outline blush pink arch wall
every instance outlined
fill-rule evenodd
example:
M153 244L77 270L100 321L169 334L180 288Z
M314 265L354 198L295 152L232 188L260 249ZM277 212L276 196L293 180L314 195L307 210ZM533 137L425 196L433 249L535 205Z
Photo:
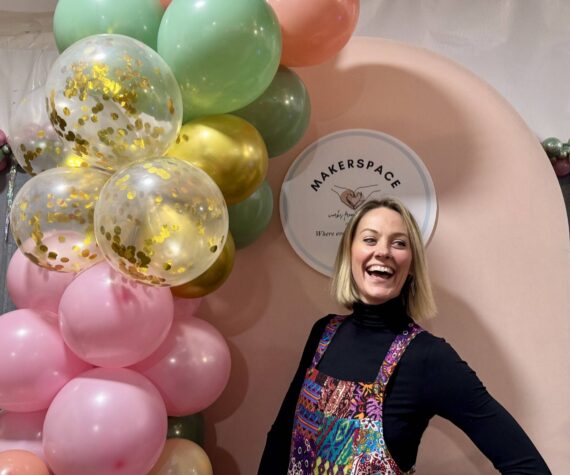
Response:
M372 128L393 135L415 150L429 169L438 195L439 211L437 227L428 249L429 263L440 314L427 328L448 340L476 371L492 394L505 405L527 431L555 473L569 473L570 412L566 405L570 397L570 376L567 350L570 334L570 243L566 215L559 185L539 143L513 108L482 80L448 60L427 51L399 43L369 38L353 38L336 60L317 67L297 70L308 87L314 108L307 136L291 152L270 161L269 178L275 197L274 215L268 230L255 244L238 252L233 273L224 287L205 299L197 314L213 323L227 337L234 362L230 383L220 399L206 411L206 447L217 475L255 475L266 436L297 365L310 327L317 318L340 309L331 302L327 292L328 280L302 262L289 245L282 230L278 210L280 186L291 163L302 149L323 135L346 128ZM448 473L475 474L495 473L494 469L462 433L446 421L435 418L424 436L418 458L418 472L423 475Z

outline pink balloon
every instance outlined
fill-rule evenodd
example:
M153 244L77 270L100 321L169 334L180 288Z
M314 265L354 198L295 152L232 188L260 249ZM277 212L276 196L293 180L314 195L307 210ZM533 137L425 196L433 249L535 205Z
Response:
M173 319L173 298L169 288L148 286L134 281L114 270L106 262L102 262L80 273L66 289L61 299L59 311L62 336L74 353L84 360L101 367L121 367L134 364L152 354L165 339Z
M231 361L229 349L222 335L209 323L196 317L187 319L175 319L166 340L152 356L132 367L149 378L157 387L165 400L168 416L179 416L191 414L201 411L210 405L220 396L228 381L230 373Z
M40 411L27 413L7 412L0 413L0 452L11 450L24 450L32 453L39 457L45 461L42 445L43 424L45 419L46 411Z
M8 292L13 302L17 308L27 308L41 310L46 310L52 312L57 313L61 297L68 284L73 280L74 273L61 273L43 268L35 264L22 253L18 248L11 258L8 268L6 278Z
M49 312L29 309L21 309L7 313L0 317L0 407L9 411L28 412L46 409L58 391L73 377L91 367L75 356L66 346L59 332L56 315Z
M157 389L143 376L131 370L122 368L96 368L82 374L65 385L54 399L47 413L44 425L43 448L50 467L58 475L100 475L105 474L140 475L148 472L159 458L165 442L167 431L167 416L164 403Z
M355 29L359 13L359 0L267 0L274 10L280 24L282 35L282 49L281 64L292 67L299 66L309 66L323 63L337 54L348 41Z

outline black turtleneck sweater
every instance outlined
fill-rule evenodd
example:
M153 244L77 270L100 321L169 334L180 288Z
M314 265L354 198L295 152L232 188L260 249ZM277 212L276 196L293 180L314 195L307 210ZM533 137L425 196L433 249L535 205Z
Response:
M384 434L388 449L401 470L408 470L415 464L420 439L431 418L436 415L446 418L463 430L501 473L523 475L550 474L548 467L526 434L512 417L487 391L474 372L458 355L446 341L423 331L412 342L404 353L388 384L383 413ZM365 382L371 382L375 380L381 364L393 340L411 320L406 314L399 298L380 305L355 304L353 313L341 324L318 365L318 370L337 379ZM306 371L310 365L324 330L333 315L328 315L315 323L306 344L299 366L276 419L269 433L259 469L258 475L281 475L287 473L295 409Z

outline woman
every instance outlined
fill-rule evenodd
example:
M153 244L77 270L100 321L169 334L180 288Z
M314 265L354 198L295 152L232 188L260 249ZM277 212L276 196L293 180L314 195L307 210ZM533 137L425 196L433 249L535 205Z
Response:
M402 203L392 197L369 202L359 208L347 226L340 243L331 290L337 300L354 312L347 316L328 315L313 326L298 369L267 440L258 475L305 474L394 474L413 473L420 439L432 416L439 415L451 421L465 432L502 474L550 474L549 469L528 437L508 412L492 398L475 374L447 343L425 331L414 322L434 315L435 310L420 232L412 215Z

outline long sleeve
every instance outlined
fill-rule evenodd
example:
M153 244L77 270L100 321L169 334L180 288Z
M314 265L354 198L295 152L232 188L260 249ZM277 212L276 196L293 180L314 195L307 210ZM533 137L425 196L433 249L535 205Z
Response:
M430 353L426 359L424 392L425 400L435 413L449 420L466 433L475 444L492 463L500 473L512 475L534 475L551 473L543 459L525 432L504 407L495 400L488 392L474 372L444 340L434 337L437 342L431 346Z
M266 444L259 467L258 475L279 475L287 473L292 432L296 406L306 371L310 365L323 332L331 316L327 316L316 322L311 331L303 352L300 363L284 399L275 421L268 434Z

